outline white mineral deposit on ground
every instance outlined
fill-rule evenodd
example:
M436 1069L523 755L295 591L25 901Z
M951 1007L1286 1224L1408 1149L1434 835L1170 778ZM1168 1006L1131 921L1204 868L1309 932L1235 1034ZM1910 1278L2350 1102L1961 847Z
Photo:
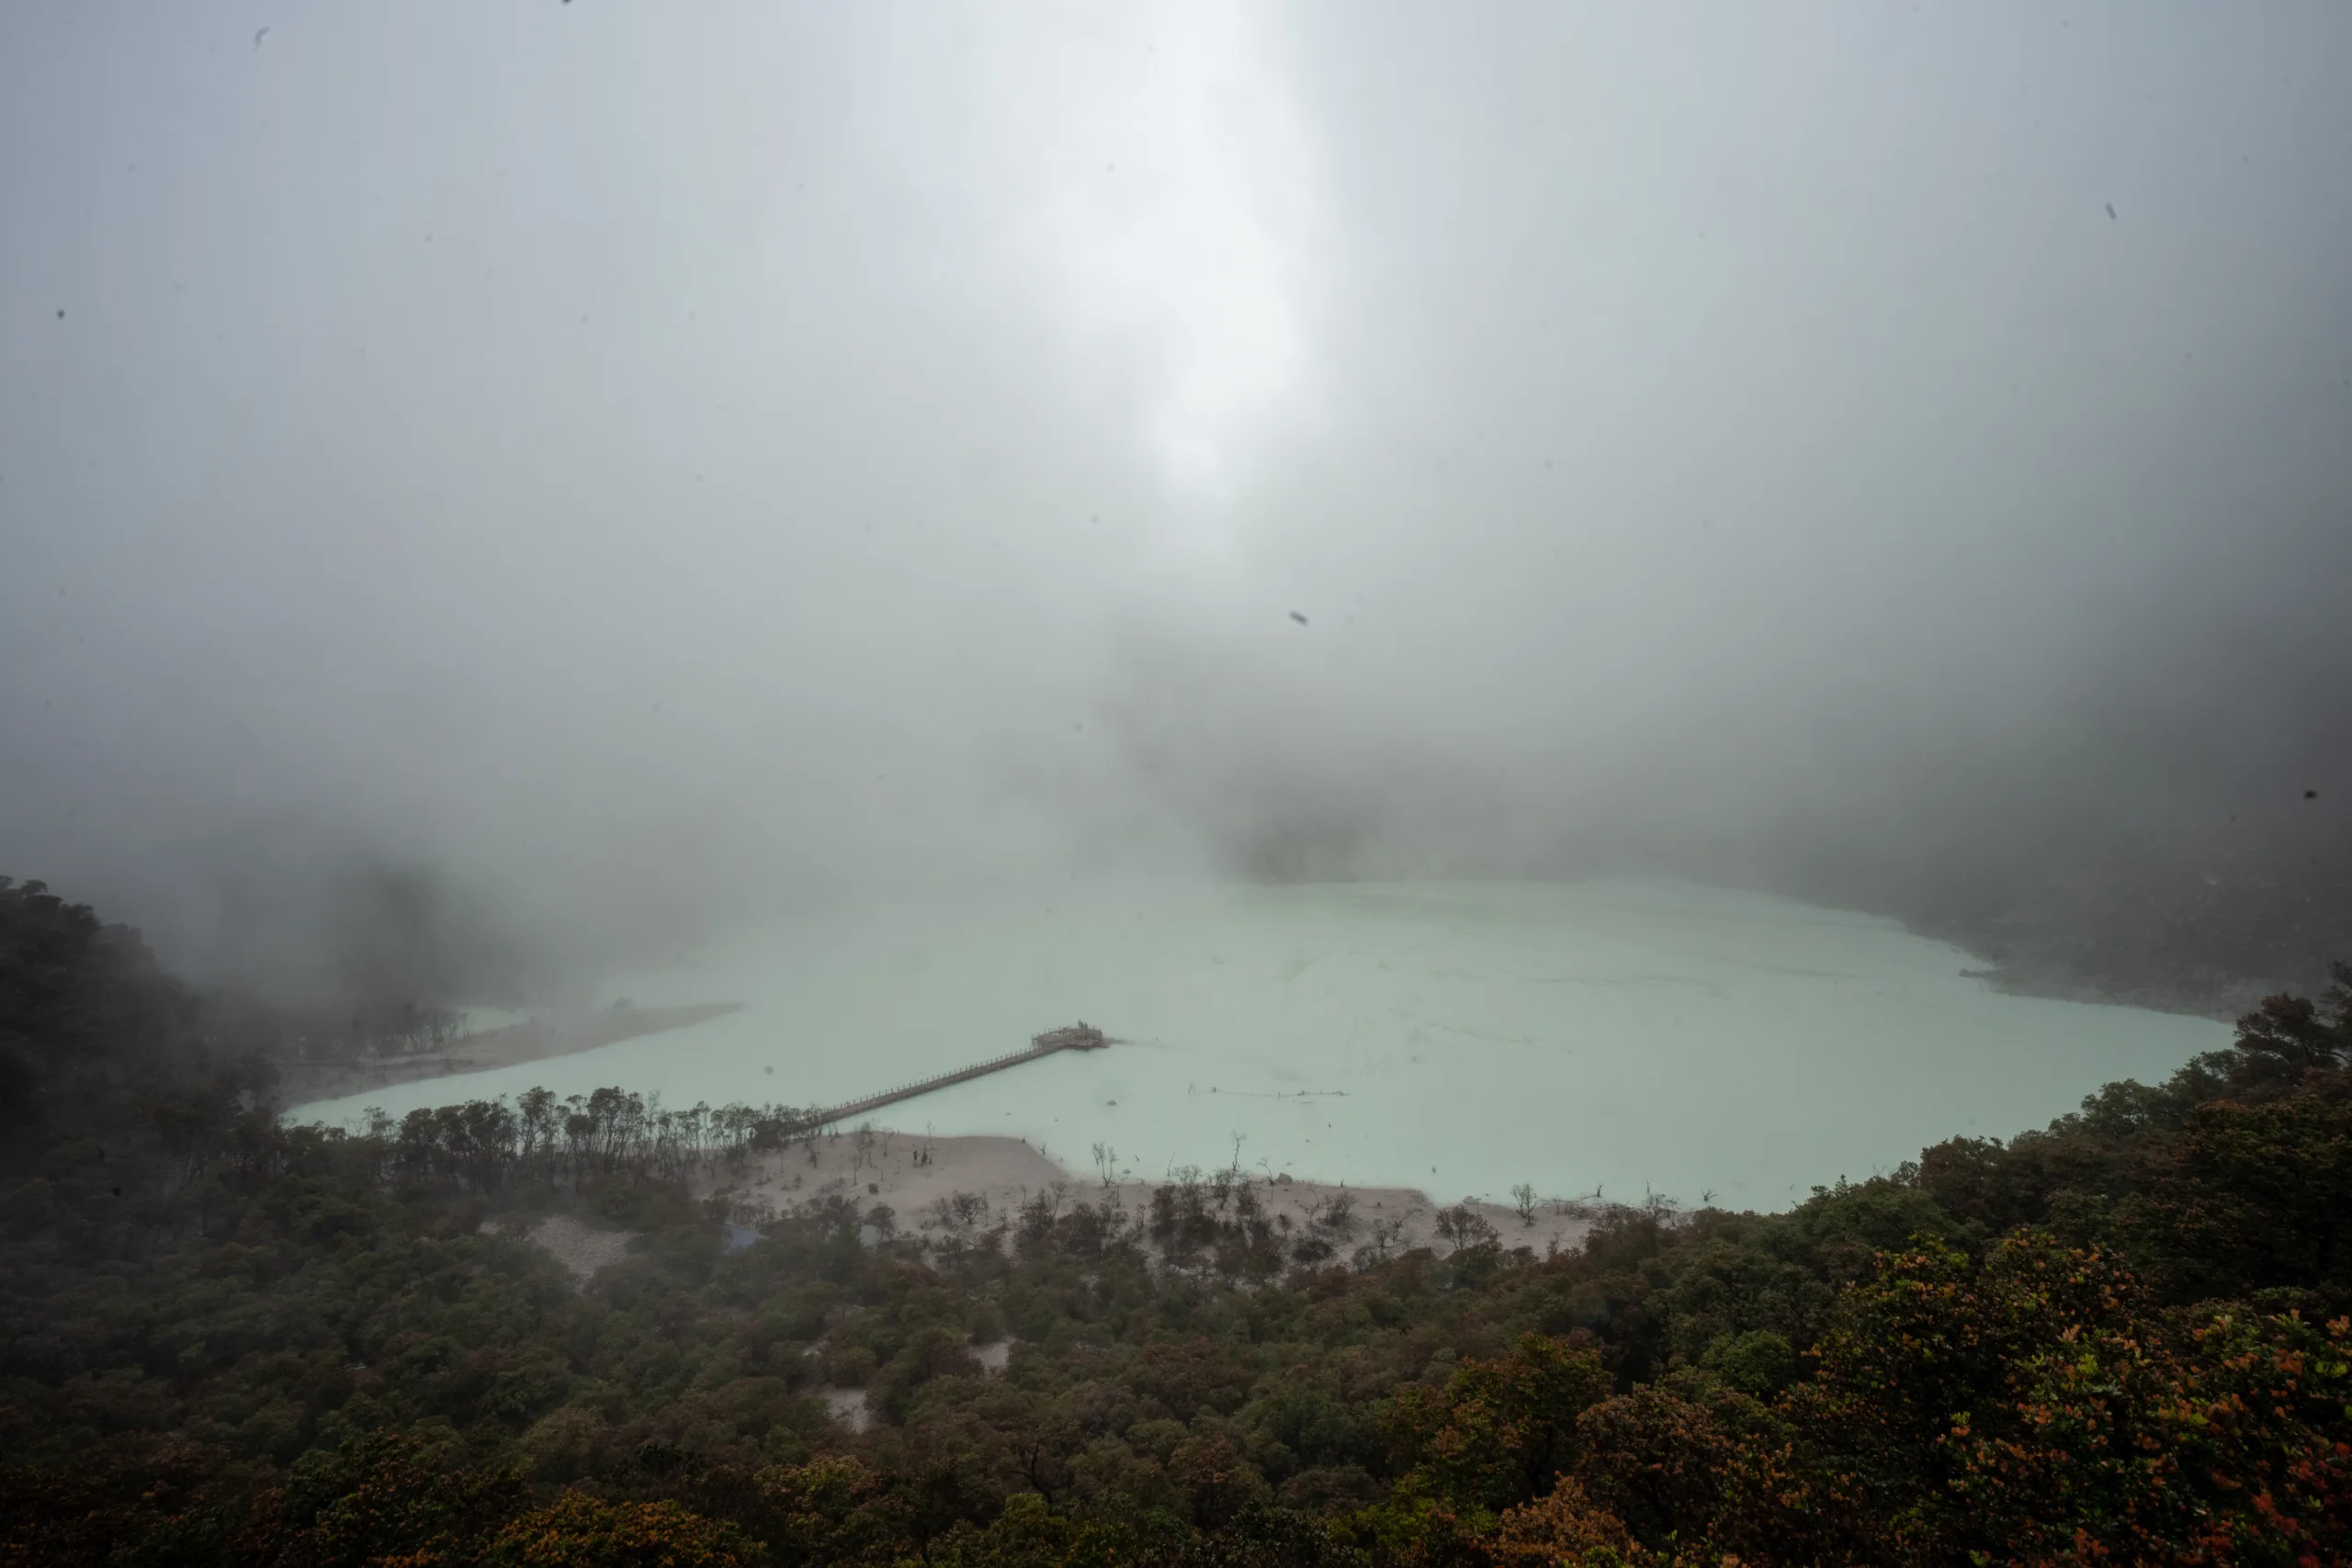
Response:
M864 1215L884 1207L897 1234L933 1243L975 1237L1001 1225L1017 1224L1023 1210L1042 1197L1062 1213L1082 1203L1110 1209L1132 1223L1148 1216L1155 1182L1074 1173L1014 1137L929 1137L868 1124L752 1158L745 1171L700 1183L703 1191L725 1189L750 1210L788 1211L842 1197ZM1375 1247L1393 1255L1425 1246L1445 1254L1454 1243L1440 1234L1437 1211L1455 1205L1410 1188L1363 1188L1300 1180L1287 1173L1239 1172L1239 1182L1285 1241L1329 1234L1334 1261L1348 1262L1360 1248ZM1587 1213L1573 1202L1539 1200L1524 1216L1513 1205L1471 1202L1468 1210L1490 1225L1504 1248L1528 1247L1539 1255L1577 1246L1589 1225ZM1218 1173L1201 1170L1193 1179L1213 1189ZM1335 1205L1343 1203L1345 1218L1334 1224Z

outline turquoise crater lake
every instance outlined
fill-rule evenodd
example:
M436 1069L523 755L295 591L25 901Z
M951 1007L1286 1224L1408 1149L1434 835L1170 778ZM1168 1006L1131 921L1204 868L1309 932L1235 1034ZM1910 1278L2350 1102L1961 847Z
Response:
M2005 1136L2049 1122L2106 1080L2161 1077L2196 1053L2227 1044L2229 1030L2209 1020L2002 994L1969 975L1971 955L1880 919L1755 894L1658 880L1246 886L1193 883L1074 883L874 903L744 931L669 967L616 977L610 992L647 1006L729 999L744 1010L693 1027L499 1071L435 1078L300 1108L300 1119L343 1122L370 1105L390 1111L546 1086L563 1095L616 1084L681 1105L737 1100L831 1105L1019 1048L1037 1031L1085 1018L1122 1042L1102 1052L1063 1054L888 1109L873 1120L911 1133L1021 1135L1080 1173L1103 1144L1136 1179L1229 1163L1305 1178L1500 1199L1521 1181L1548 1195L1639 1200L1647 1192L1772 1210L1803 1199L1814 1184L1884 1170L1953 1134Z

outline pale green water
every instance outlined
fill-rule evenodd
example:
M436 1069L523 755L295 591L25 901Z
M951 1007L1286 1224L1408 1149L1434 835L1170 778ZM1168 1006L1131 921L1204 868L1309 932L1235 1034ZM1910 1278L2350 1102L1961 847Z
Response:
M304 1108L303 1117L342 1122L370 1103L390 1111L546 1085L562 1094L620 1084L684 1105L698 1100L834 1103L1022 1046L1035 1031L1083 1018L1130 1042L1094 1055L1065 1055L893 1108L876 1120L914 1132L1021 1134L1081 1172L1099 1140L1139 1177L1230 1161L1306 1177L1498 1198L1521 1180L1547 1194L1670 1195L1771 1209L1802 1198L1813 1184L1884 1169L1954 1133L2007 1135L2064 1113L2099 1083L2128 1076L2152 1080L2229 1037L2219 1023L2140 1010L2002 996L1960 973L1974 960L1875 918L1687 884L1623 881L1572 884L1396 884L1272 887L1097 884L910 902L754 931L678 967L615 984L641 1005L737 999L746 1010L703 1025L511 1070L440 1079Z

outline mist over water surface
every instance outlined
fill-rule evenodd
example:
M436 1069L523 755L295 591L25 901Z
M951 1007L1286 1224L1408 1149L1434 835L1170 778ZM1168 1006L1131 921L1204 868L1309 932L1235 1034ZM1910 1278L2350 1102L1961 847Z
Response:
M300 1116L330 1121L547 1086L567 1095L614 1083L684 1105L699 1100L834 1104L1019 1048L1034 1032L1084 1017L1121 1040L1102 1054L1066 1054L889 1108L869 1120L910 1133L1021 1135L1083 1175L1101 1142L1138 1179L1229 1163L1309 1178L1500 1199L1521 1181L1547 1195L1640 1199L1646 1190L1747 1207L1784 1207L1820 1182L1886 1169L1953 1134L2005 1135L2048 1122L2103 1081L2158 1077L2229 1033L2205 1019L2003 995L1967 975L1969 955L1876 918L1681 882L1356 884L1263 887L1172 882L1074 883L901 900L747 933L617 985L638 1005L741 999L744 1010L699 1026L498 1072L434 1079L304 1108Z
M937 6L284 5L272 16L35 0L0 19L0 865L141 927L175 971L311 1008L744 1001L738 1016L572 1058L368 1096L391 1108L544 1083L810 1104L996 1055L1081 1015L1132 1043L959 1088L893 1114L904 1126L1021 1133L1081 1167L1099 1140L1145 1174L1228 1160L1456 1192L1660 1190L1768 1205L1950 1134L2037 1126L2107 1078L2162 1076L2266 992L2314 989L2352 945L2352 289L2350 8L1952 7L1792 16L1746 6L1440 8L1304 0ZM2022 987L2189 1009L2210 1021L2002 997L1961 971L1993 966Z
M2351 668L2352 444L2352 107L2331 67L2352 49L2352 10L2324 4L2242 17L2120 4L1788 17L1713 3L1682 15L1498 4L1472 25L1430 8L1204 0L1125 7L478 6L429 1L248 17L95 4L14 6L0 45L0 873L42 878L143 928L175 968L272 991L511 1002L850 891L1080 868L1302 879L1671 874L1885 913L2085 990L2227 1006L2319 979L2351 942Z

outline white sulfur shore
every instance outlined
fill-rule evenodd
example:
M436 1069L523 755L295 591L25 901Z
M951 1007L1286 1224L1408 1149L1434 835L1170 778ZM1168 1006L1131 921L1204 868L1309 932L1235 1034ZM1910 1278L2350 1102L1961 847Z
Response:
M887 1207L899 1232L940 1240L950 1231L979 1232L1017 1220L1022 1210L1043 1195L1066 1211L1079 1203L1114 1207L1130 1215L1148 1214L1154 1189L1165 1183L1070 1171L1023 1140L990 1136L934 1138L866 1126L753 1157L744 1173L709 1186L729 1190L749 1210L786 1210L841 1197L863 1213ZM1357 1248L1374 1245L1394 1255L1420 1247L1449 1252L1453 1244L1438 1233L1439 1202L1420 1190L1399 1188L1358 1188L1297 1179L1284 1171L1239 1171L1270 1224L1300 1237L1340 1199L1346 1198L1354 1222L1332 1261L1347 1261ZM1589 1227L1589 1210L1567 1199L1540 1197L1530 1217L1523 1218L1512 1205L1462 1201L1492 1227L1504 1248L1529 1247L1540 1255L1575 1247Z
M863 1216L886 1208L896 1234L935 1242L970 1238L1018 1222L1021 1212L1043 1195L1065 1212L1081 1203L1147 1216L1156 1184L1073 1173L1020 1139L983 1136L933 1138L869 1126L752 1156L741 1170L696 1182L697 1194L725 1193L747 1219L845 1200ZM1288 1237L1306 1237L1342 1199L1353 1219L1329 1262L1352 1263L1365 1247L1393 1256L1421 1247L1450 1253L1455 1242L1439 1232L1440 1203L1421 1190L1397 1188L1357 1188L1309 1181L1263 1170L1238 1173L1269 1222ZM1592 1209L1573 1200L1540 1198L1531 1211L1464 1199L1460 1203L1492 1227L1498 1246L1547 1255L1578 1247L1591 1225ZM530 1226L524 1237L553 1254L584 1285L603 1268L625 1260L634 1232L592 1229L569 1216L555 1216ZM983 1364L1002 1367L1001 1346L979 1350Z

